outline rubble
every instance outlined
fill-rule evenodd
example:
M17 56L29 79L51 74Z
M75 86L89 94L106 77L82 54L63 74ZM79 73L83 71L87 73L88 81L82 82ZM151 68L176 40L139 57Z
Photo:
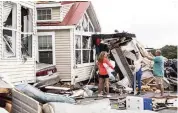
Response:
M28 84L24 84L16 86L16 88L24 93L29 96L33 98L42 103L53 102L58 102L71 103L75 103L75 100L69 97L65 97L67 96L57 94L45 93L32 86Z

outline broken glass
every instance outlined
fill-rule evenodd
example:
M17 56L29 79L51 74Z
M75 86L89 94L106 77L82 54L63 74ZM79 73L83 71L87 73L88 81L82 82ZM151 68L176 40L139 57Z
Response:
M75 48L77 49L81 49L81 36L80 35L76 35L75 38Z
M90 22L89 24L89 32L94 32L93 28Z
M16 52L15 53L16 49L16 32L11 30L7 30L3 29L3 56L8 58L9 57L14 57Z
M23 7L22 5L21 10L21 31L24 32L33 32L33 10L29 8Z
M89 53L90 55L90 50L83 50L83 63L89 63L89 58L90 60L89 56L90 57Z
M84 50L85 49L90 49L91 47L91 37L87 36L83 36L82 45Z
M76 50L75 52L76 64L81 64L81 50Z
M21 49L22 55L23 55L27 56L32 57L32 35L26 34L22 34L21 37Z
M17 5L16 4L9 1L3 1L3 25L4 27L9 28L16 29L17 27L17 23L16 25L17 21Z
M83 17L83 19L82 23L83 29L85 32L88 32L88 20L85 14Z

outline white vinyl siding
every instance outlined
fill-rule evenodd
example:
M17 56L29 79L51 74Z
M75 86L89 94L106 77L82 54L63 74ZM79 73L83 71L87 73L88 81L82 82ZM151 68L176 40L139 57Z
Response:
M35 57L35 44L36 24L35 13L33 13L32 17L33 19L32 27L35 29L33 29L32 51L32 58L30 58L28 57L26 62L24 62L24 60L21 56L21 19L21 7L22 5L26 7L31 8L33 12L35 12L36 11L35 4L34 2L18 1L14 2L17 3L17 31L18 31L16 35L16 58L4 59L2 56L2 28L3 24L2 23L2 19L0 19L0 74L4 75L8 77L12 83L17 84L21 83L22 82L27 82L29 83L34 82L36 81L35 66L36 68ZM4 2L0 1L0 18L2 18L3 17L2 13L3 3Z
M57 70L59 74L61 79L63 80L70 81L71 79L71 53L72 55L71 51L70 38L70 30L68 29L66 30L56 30L55 35L55 44L56 60L56 64Z
M55 7L53 8L52 9L52 20L60 21L60 12L61 8L59 7Z

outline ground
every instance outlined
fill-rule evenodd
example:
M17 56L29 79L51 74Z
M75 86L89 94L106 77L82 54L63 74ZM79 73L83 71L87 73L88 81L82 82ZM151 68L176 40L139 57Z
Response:
M93 98L87 98L79 100L80 103L91 102L95 101L97 99L101 99L103 98L98 98L96 94L95 95ZM159 113L177 113L177 110L167 109L163 109L165 110L156 111ZM120 96L116 93L111 93L113 100L115 97L115 99L126 96L128 95L124 95ZM145 97L153 95L153 93L148 93L141 95L141 96ZM171 95L176 95L176 93L171 93ZM167 93L166 92L166 94L167 94ZM138 111L138 113L139 113L139 112Z

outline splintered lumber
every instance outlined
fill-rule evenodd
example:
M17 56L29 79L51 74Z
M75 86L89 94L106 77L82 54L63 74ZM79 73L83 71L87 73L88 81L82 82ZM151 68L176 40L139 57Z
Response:
M121 48L115 48L111 50L111 54L112 53L115 60L122 73L124 76L125 77L127 77L129 81L129 85L131 85L133 79L133 75L131 70L125 57L123 53L122 52Z
M59 90L63 90L67 91L71 89L70 88L60 87L50 86L46 86L45 89L52 89Z

